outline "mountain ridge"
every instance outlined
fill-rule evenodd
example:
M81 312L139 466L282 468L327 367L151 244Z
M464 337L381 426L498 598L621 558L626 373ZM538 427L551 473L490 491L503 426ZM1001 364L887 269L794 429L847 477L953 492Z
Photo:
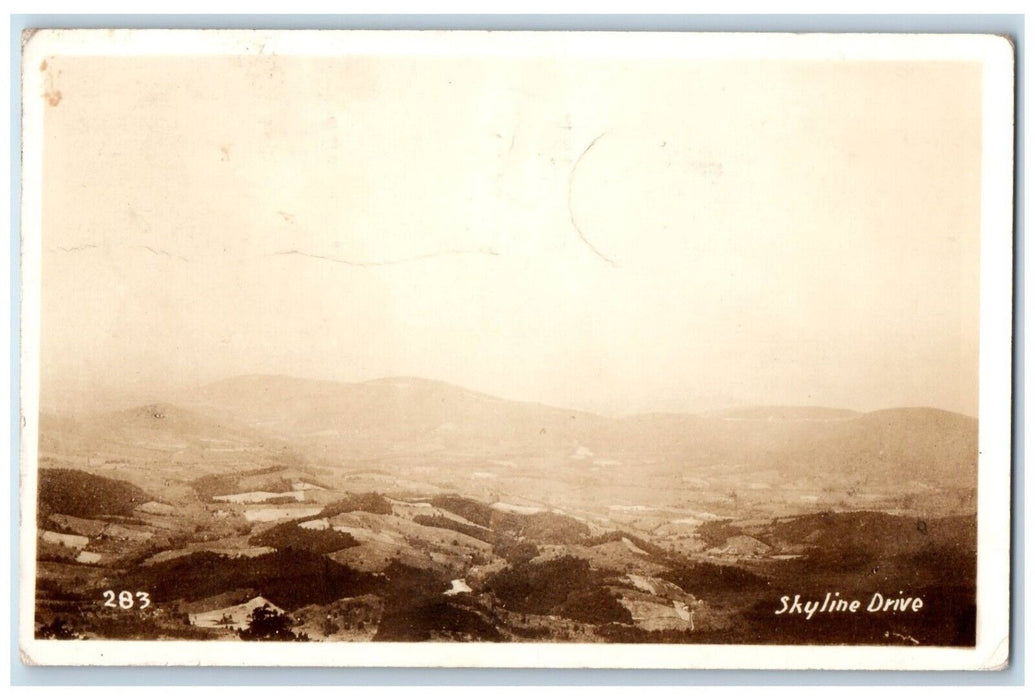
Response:
M401 386L413 384L458 391L471 395L504 402L541 407L617 420L629 419L644 416L663 416L740 417L756 412L811 413L851 416L857 417L889 411L917 410L944 413L964 417L976 421L976 418L967 414L926 405L891 406L869 410L860 410L829 406L806 404L755 404L747 402L732 408L702 411L684 411L666 410L644 411L614 416L601 412L541 401L509 398L470 388L443 380L426 378L413 375L390 375L352 382L337 380L295 377L291 375L254 373L238 375L202 385L199 390L204 391L221 386L227 387L247 381L274 381L287 385L292 384L319 387L327 390L363 386Z
M339 463L343 460L533 460L559 468L584 468L600 463L631 469L653 463L652 469L693 470L716 464L738 465L813 478L887 480L891 485L907 477L924 482L964 486L976 484L977 419L939 409L907 406L864 413L821 407L750 407L712 414L644 414L612 418L588 412L499 398L440 381L409 377L388 377L352 384L321 380L298 380L280 375L242 375L175 397L179 403L157 402L93 417L83 425L96 446L108 435L121 444L191 444L206 449L252 448L264 444L284 444L320 463ZM160 433L177 439L159 440Z

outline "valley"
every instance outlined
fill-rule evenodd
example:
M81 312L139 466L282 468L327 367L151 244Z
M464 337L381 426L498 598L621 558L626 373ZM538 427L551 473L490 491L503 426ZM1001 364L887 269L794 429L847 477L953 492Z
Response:
M40 419L36 630L40 638L559 642L974 645L977 421L963 416L919 407L860 414L833 409L756 407L706 414L655 414L617 418L499 399L438 382L403 377L349 385L277 377L242 377L144 406L81 416L42 415ZM923 599L923 608L850 614L778 615L782 597L870 599L876 594L897 596Z

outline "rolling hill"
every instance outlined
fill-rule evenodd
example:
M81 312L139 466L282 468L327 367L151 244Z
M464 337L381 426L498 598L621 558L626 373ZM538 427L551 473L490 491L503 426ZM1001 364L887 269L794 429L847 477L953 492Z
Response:
M964 489L976 487L977 420L931 408L900 408L864 413L817 407L750 407L705 414L648 414L617 418L538 404L510 401L436 381L399 377L349 384L274 376L241 376L174 397L178 405L160 403L93 417L70 426L52 418L44 422L40 440L75 439L90 449L111 451L113 444L125 449L177 451L219 457L276 446L319 461L347 459L440 458L456 460L545 459L573 469L604 464L630 469L643 464L692 474L695 469L725 465L742 469L771 470L788 477L855 479L863 483L887 482L889 490L906 483Z
M226 417L195 411L165 402L157 402L128 409L82 415L73 417L45 413L40 416L40 455L88 457L96 461L128 459L164 459L179 462L265 462L274 457L280 458L286 451L287 445L269 435Z
M977 420L928 408L899 408L866 413L812 406L748 406L699 414L655 413L617 418L531 403L513 402L436 381L393 377L354 385L250 375L151 400L137 407L88 415L41 415L37 556L37 631L42 637L155 638L237 638L222 622L228 606L263 597L288 612L294 631L310 639L372 641L549 639L583 641L892 643L888 635L905 642L973 644ZM911 589L931 603L916 619L863 618L848 628L825 621L772 620L782 591L869 596L875 589ZM146 593L162 616L138 618L96 604L113 583ZM221 623L213 628L190 623L200 612Z
M441 382L405 377L388 378L352 384L293 379L279 376L244 376L209 385L191 396L181 397L192 408L241 421L252 427L332 453L342 452L354 455L451 453L461 455L566 453L581 436L606 431L610 420L593 414L529 403L508 401Z

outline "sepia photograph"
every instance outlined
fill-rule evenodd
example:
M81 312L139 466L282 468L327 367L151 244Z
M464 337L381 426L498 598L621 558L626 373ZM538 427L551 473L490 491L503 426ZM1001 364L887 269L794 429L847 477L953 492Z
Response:
M996 669L1009 659L1010 447L1014 47L1001 36L616 33L612 32L39 30L22 37L21 646L27 664Z

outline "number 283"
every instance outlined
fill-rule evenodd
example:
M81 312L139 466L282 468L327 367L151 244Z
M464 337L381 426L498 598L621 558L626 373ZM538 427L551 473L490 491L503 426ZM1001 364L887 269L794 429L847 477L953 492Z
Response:
M143 610L151 605L149 593L139 591L134 594L133 592L124 590L117 593L112 590L103 591L104 607L120 608L126 610L136 608Z

